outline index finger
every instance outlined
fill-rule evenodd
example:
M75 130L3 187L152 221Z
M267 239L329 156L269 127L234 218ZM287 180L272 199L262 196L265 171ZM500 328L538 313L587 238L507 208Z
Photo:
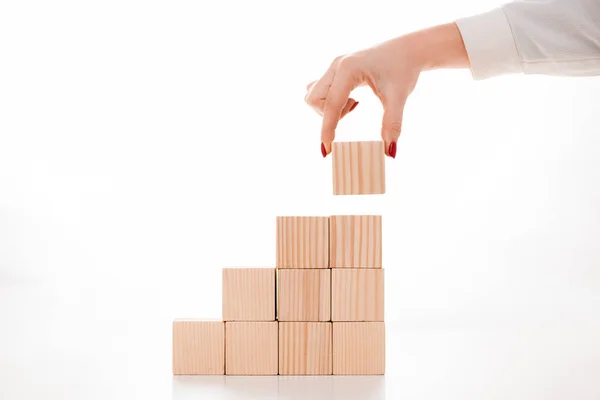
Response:
M324 105L321 138L322 142L328 146L335 139L335 132L343 110L347 103L351 92L355 89L356 85L350 74L344 71L338 71L336 74L330 87Z

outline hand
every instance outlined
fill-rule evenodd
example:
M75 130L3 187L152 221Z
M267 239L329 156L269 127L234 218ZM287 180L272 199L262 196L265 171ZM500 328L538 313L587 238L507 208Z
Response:
M404 107L409 96L414 89L422 71L442 67L464 67L470 64L456 24L446 24L402 36L361 51L336 58L322 78L308 85L305 100L323 119L321 134L321 150L324 157L331 152L331 144L334 140L338 122L358 105L358 101L350 97L351 93L355 88L368 85L379 99L384 109L381 131L386 155L395 158L396 152L396 143L401 133Z
M416 85L420 72L419 68L411 57L402 39L396 39L377 46L355 53L336 58L322 78L308 86L308 92L305 99L308 104L323 117L321 136L323 157L329 154L339 120L352 111L359 103L349 96L356 87L368 85L381 102L384 109L381 134L385 144L385 151L388 156L395 157L395 146L401 132L403 112L406 100Z

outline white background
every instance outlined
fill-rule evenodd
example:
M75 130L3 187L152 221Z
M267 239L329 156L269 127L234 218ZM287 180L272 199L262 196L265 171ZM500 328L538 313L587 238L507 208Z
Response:
M295 394L347 398L350 392L361 398L451 398L598 399L600 366L600 134L600 80L512 76L475 83L467 70L424 73L408 103L396 160L386 160L388 193L383 196L333 197L330 159L320 157L320 118L304 104L305 85L322 74L334 57L411 31L490 9L500 1L264 1L68 1L0 2L0 397L4 399L131 398L291 398ZM320 380L215 378L172 379L171 372L171 320L178 317L221 318L221 267L275 265L275 216L280 215L327 215L335 213L374 213L383 214L388 368L386 377ZM359 107L339 125L338 140L378 140L382 110L371 92L358 90Z

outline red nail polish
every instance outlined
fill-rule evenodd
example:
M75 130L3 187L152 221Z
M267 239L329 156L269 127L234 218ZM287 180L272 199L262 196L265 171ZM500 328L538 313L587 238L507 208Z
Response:
M354 103L351 107L348 112L350 112L355 109L358 104L360 103L358 101Z
M324 143L321 143L321 152L323 157L325 158L327 155L327 153Z
M394 141L390 143L389 150L389 155L393 158L395 158L396 154L397 146L395 141Z

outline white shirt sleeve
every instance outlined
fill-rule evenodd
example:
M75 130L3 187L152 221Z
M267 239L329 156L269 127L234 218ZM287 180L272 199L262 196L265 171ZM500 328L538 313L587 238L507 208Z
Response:
M480 14L460 19L456 23L462 35L471 65L471 71L474 79L479 80L506 74L515 73L573 76L585 76L600 75L600 0L521 0L506 4L496 9Z

